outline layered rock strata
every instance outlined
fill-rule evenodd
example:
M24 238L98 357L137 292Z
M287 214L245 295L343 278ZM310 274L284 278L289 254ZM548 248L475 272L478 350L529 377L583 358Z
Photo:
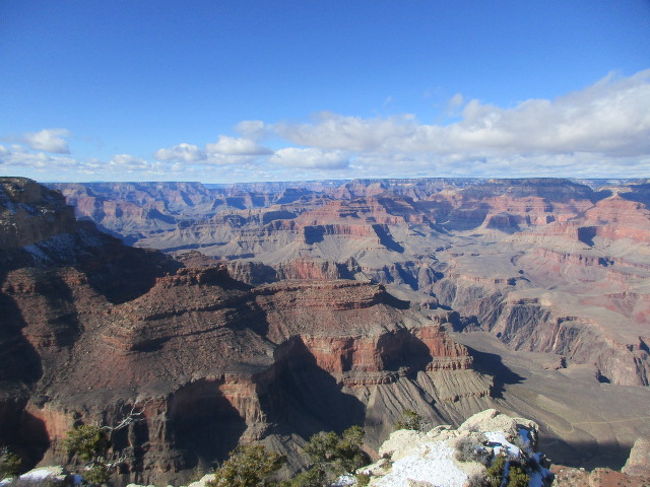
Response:
M3 189L3 222L19 230L3 243L0 306L0 354L3 360L0 395L0 440L33 461L43 457L45 463L68 461L61 441L72 426L81 422L119 428L111 430L110 462L120 464L120 481L159 482L185 479L193 469L209 469L213 462L222 458L240 441L261 440L288 454L294 468L302 462L297 447L314 432L362 424L367 428L369 449L375 447L405 409L418 409L432 422L453 421L490 403L491 379L474 372L469 349L452 341L444 331L456 314L442 310L430 310L426 316L411 309L410 303L393 297L382 285L343 280L321 281L283 281L254 288L231 278L224 265L182 268L162 255L126 247L87 224L76 223L60 195L23 179L4 181L12 190ZM41 233L32 230L29 221L49 214L50 227Z
M490 330L513 348L560 354L568 363L592 365L595 379L629 385L648 385L648 318L650 314L650 295L646 284L650 277L648 185L619 181L572 181L547 178L511 180L430 179L412 180L366 180L313 183L276 183L207 188L200 185L165 184L81 185L61 186L72 202L82 202L96 192L107 202L150 208L156 196L165 204L158 210L174 220L164 228L144 214L137 222L126 213L110 220L78 209L131 241L177 253L194 249L228 265L233 277L255 285L287 279L350 279L385 284L393 292L428 309L440 304L454 308L463 316L468 329ZM122 230L119 224L133 226Z

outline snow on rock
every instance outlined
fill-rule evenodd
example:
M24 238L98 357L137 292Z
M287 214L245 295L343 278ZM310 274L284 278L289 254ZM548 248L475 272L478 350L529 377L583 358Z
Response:
M22 480L35 481L40 481L46 479L51 478L62 481L66 478L67 474L62 466L46 466L33 469L23 474L18 477Z
M59 466L50 466L46 467L42 467L31 470L21 475L20 474L20 479L27 480L41 480L45 479L49 477L54 477L65 476L63 467Z
M207 474L197 481L189 484L188 487L206 487L209 482L216 480L216 475L214 474Z
M394 432L390 435L389 439L383 443L378 452L380 457L390 456L393 460L397 460L407 454L412 449L414 444L418 444L425 435L425 434L418 431L402 429Z
M520 458L522 454L519 448L507 440L504 432L498 431L491 432L486 432L485 435L489 441L489 445L494 447L493 448L494 455L505 454L508 459L515 460Z
M381 476L387 474L391 467L391 462L386 458L380 458L378 461L370 465L361 468L357 470L357 474L358 473L371 476Z
M512 417L502 413L495 409L489 409L472 416L459 426L458 431L483 431L487 432L491 431L495 432L499 431L505 433L508 438L514 439L515 437L525 435L530 447L533 448L537 445L537 434L539 430L539 425L533 421L524 418Z
M494 409L490 409L477 414L466 420L457 430L449 426L438 426L426 433L409 430L400 430L392 433L387 441L379 449L380 460L374 464L362 468L356 471L371 476L369 486L374 487L412 487L416 485L429 485L439 487L463 487L473 474L486 475L486 467L465 453L462 457L465 461L461 461L456 458L457 448L467 452L467 443L485 451L488 456L480 460L489 462L499 455L506 455L509 460L517 461L526 466L531 478L530 487L542 487L549 478L549 472L541 467L543 456L534 452L539 428L536 423L524 418L512 418Z
M347 475L342 475L336 479L336 480L332 485L331 483L331 487L345 487L353 485L355 485L357 482L356 478L352 475L346 474Z
M391 471L371 484L378 487L409 487L413 481L427 482L439 487L461 487L468 478L468 474L459 468L453 458L454 449L445 442L422 442L417 448L417 452L404 456L393 463Z

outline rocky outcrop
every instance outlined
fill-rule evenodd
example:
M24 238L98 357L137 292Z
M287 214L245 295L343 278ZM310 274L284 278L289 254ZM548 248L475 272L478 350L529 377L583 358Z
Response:
M624 485L631 487L646 487L650 482L650 477L633 476L607 468L597 468L591 471L583 469L573 468L557 465L555 465L550 469L554 476L552 487L612 487Z
M486 466L494 464L501 455L512 470L516 466L530 478L531 485L543 485L552 479L543 455L535 452L539 427L535 422L522 418L513 418L491 409L472 416L457 429L447 426L438 426L425 433L412 430L399 430L391 434L379 449L380 460L375 464L361 468L357 472L370 476L369 486L409 487L415 485L434 485L448 487L463 487L472 479L487 478ZM505 484L509 474L507 468L500 473Z
M650 480L650 438L643 437L637 439L633 446L627 461L622 470L622 473L632 476L644 476Z
M0 178L0 249L5 250L31 245L57 235L74 231L75 221L72 207L67 206L65 201L59 193L48 189L34 182L20 178Z
M346 280L384 285L386 291L432 319L431 323L409 324L363 339L353 334L309 335L306 323L287 306L276 312L255 290L237 306L247 320L278 335L272 342L273 373L294 389L264 398L261 404L283 404L289 419L298 418L288 430L301 431L336 423L335 414L321 412L300 416L301 404L325 401L316 387L295 395L291 392L324 376L342 392L330 411L351 410L368 425L368 441L377 445L405 406L431 411L431 420L461 419L460 411L473 412L485 398L486 384L456 357L445 359L446 343L426 344L420 328L435 337L446 327L465 332L484 331L495 335L508 347L517 351L554 354L546 360L571 377L579 377L585 388L648 385L648 335L650 262L647 251L648 213L647 185L622 181L572 181L553 179L494 180L448 179L415 179L253 184L212 187L165 184L84 185L80 188L113 205L90 216L98 222L106 211L105 226L135 245L157 247L175 255L192 250L194 257L184 261L187 267L224 264L233 278L267 289L271 301L305 298L305 316L335 324L337 314L354 323L354 313L365 316L382 303L349 311L340 305L330 313L307 288L326 295L347 292L366 300L365 291L352 287L320 288L306 281ZM163 326L131 328L111 321L115 334L101 339L132 354L155 353L178 340ZM48 335L35 331L29 340L60 342L65 336L54 330ZM260 429L270 431L282 421L267 413ZM18 369L38 375L37 361L27 361ZM14 350L28 350L32 342L17 336ZM198 336L216 336L216 329L196 325ZM227 311L196 311L197 321ZM154 285L153 278L126 301L140 296ZM155 291L158 300L177 299L161 288ZM643 389L616 388L617 394L641 394ZM179 295L179 299L201 304L203 297ZM432 349L443 355L422 367ZM288 288L274 287L284 280L301 280ZM409 349L410 363L395 350ZM105 291L91 282L91 290L104 296ZM74 313L61 304L58 316ZM299 331L286 324L295 321L304 325ZM138 215L135 207L152 212ZM150 322L172 319L161 315ZM357 401L367 406L361 415ZM129 322L126 306L121 319ZM391 305L401 313L399 301Z
M28 405L32 415L43 421L51 446L45 461L61 460L60 440L66 426L81 418L84 422L117 424L134 406L144 419L113 438L114 456L123 459L127 478L147 481L175 478L188 468L206 468L213 459L223 458L238 441L258 440L290 432L304 438L320 430L341 429L355 422L366 423L372 443L380 437L384 423L392 424L401 411L422 400L398 390L406 388L429 388L429 401L440 403L440 411L427 407L431 420L452 419L442 410L454 410L457 416L481 400L489 400L489 382L471 370L472 360L467 349L451 341L443 331L444 315L434 322L408 311L408 303L399 302L380 287L349 281L317 282L284 282L251 289L229 278L224 268L188 269L158 280L150 291L134 300L114 306L96 297L96 304L78 320L83 333L68 347L55 354L40 353L45 377L35 385L35 394L49 398L42 406ZM452 396L446 391L443 380L471 380L465 388L454 387ZM392 408L368 402L370 398L392 397ZM145 451L140 439L148 438Z

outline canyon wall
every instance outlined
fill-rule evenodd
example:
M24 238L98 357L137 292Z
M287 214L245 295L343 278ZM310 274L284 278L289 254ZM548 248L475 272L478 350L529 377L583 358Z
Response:
M291 273L301 279L279 280L255 287L232 278L227 266L202 257L197 268L155 252L126 246L86 222L76 222L61 196L26 179L1 180L1 224L17 230L4 240L0 263L0 353L3 363L0 380L0 439L31 462L58 463L70 461L61 441L73 426L82 423L109 426L112 446L106 460L119 466L118 482L183 482L197 470L208 470L240 441L260 440L287 454L293 470L303 463L299 448L310 435L323 430L341 430L355 423L365 426L369 449L377 447L406 408L418 410L432 423L454 422L491 404L492 378L474 371L471 351L451 339L447 333L457 314L441 309L418 310L408 301L394 297L382 284L341 279L308 280L328 270L309 261L277 270L283 277ZM49 225L37 232L44 214Z
M364 180L317 183L275 183L199 189L188 201L214 201L210 212L185 204L186 219L158 232L142 231L135 245L158 248L200 265L223 263L236 278L255 285L290 279L346 279L384 284L397 295L427 310L442 305L460 312L464 330L487 329L513 349L560 354L568 364L591 364L595 380L632 385L648 385L648 322L650 299L646 284L650 270L650 214L647 208L647 183L630 181L572 181L546 178L513 180L430 179L412 180ZM138 201L130 185L102 193L116 203ZM146 190L170 205L178 204L177 187L167 190L161 185ZM93 186L63 187L64 191L91 191ZM239 205L223 205L228 198L238 198ZM152 201L139 203L143 208Z

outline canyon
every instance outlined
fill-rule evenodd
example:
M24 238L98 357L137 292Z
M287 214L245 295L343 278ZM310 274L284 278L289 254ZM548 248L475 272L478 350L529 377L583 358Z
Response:
M650 212L647 207L649 188L645 181L576 181L549 179L508 180L424 179L416 180L370 180L256 184L207 187L197 183L157 183L57 185L82 218L87 218L135 246L158 249L194 264L223 263L234 278L255 285L289 279L346 279L383 284L399 297L425 308L443 307L460 312L464 328L478 328L489 331L512 349L558 354L566 364L590 364L599 380L624 385L648 385L650 376L648 318L650 299L647 283L650 276Z
M198 183L102 183L41 185L22 178L1 178L0 183L0 355L4 361L0 379L0 440L35 462L67 462L60 440L75 423L117 425L135 411L139 419L112 434L111 461L120 464L120 481L142 483L184 481L197 471L207 471L240 441L257 440L286 455L293 471L305 463L299 449L313 432L364 425L368 453L374 455L405 409L418 411L430 425L462 423L469 415L493 407L540 423L540 446L556 461L569 465L621 467L637 437L650 435L650 358L650 279L650 186L646 181L492 180L458 179L369 180L205 185Z
M492 377L475 371L469 349L451 339L447 331L457 316L440 308L418 313L410 304L390 294L382 284L344 280L285 280L254 287L232 278L224 264L190 267L159 253L126 246L115 238L100 232L90 222L77 222L62 196L29 180L3 178L1 223L15 232L2 244L1 349L3 362L0 404L1 441L34 462L68 463L62 439L78 423L114 426L137 416L126 428L110 430L112 448L107 461L119 465L119 481L157 482L182 481L197 471L207 471L240 441L258 440L287 455L294 471L304 462L299 448L313 433L361 424L367 429L367 448L377 447L406 409L418 409L431 423L457 421L491 403Z

